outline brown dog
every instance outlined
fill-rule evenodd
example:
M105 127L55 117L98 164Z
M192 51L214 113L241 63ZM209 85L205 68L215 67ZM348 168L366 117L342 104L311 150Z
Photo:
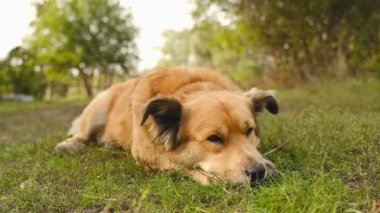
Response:
M255 88L245 93L232 83L218 74L208 70L177 68L173 69L156 69L138 78L113 86L101 93L86 107L82 113L73 123L70 131L71 137L56 145L56 151L70 153L85 148L85 143L95 136L102 142L108 144L115 144L130 151L134 159L149 169L170 170L177 170L182 169L194 179L202 183L206 184L221 180L225 180L233 182L254 182L263 180L267 174L275 168L271 162L263 158L256 148L259 143L259 129L256 119L257 114L265 108L274 115L278 112L278 104L273 92L260 90Z

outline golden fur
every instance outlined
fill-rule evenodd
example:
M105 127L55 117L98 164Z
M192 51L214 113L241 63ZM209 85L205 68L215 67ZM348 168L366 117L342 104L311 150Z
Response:
M56 151L61 153L74 152L85 147L86 142L95 136L101 143L117 145L131 152L134 159L139 163L150 169L169 170L176 170L183 168L185 172L196 180L205 184L214 182L218 180L227 180L233 182L244 182L257 180L258 171L257 165L264 165L260 171L266 169L266 174L275 168L270 162L263 158L256 148L259 143L259 128L255 118L257 113L266 108L273 113L277 113L278 108L276 99L272 91L265 91L254 88L245 93L227 79L210 70L200 69L172 68L174 69L158 69L150 71L139 78L129 80L111 87L95 97L74 122L70 131L71 137L56 145Z

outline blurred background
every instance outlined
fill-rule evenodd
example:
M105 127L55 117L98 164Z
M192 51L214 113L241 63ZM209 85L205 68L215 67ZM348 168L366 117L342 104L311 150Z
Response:
M0 212L222 212L346 212L380 212L380 0L101 0L0 0ZM92 96L111 85L139 75L149 68L173 66L208 67L216 70L234 81L244 89L254 86L265 89L276 89L279 98L280 112L278 116L258 116L261 127L259 151L279 168L279 175L254 188L223 183L205 187L172 172L146 172L143 166L137 165L130 155L120 150L91 146L79 155L61 156L52 151L56 143L66 139L70 123L81 112Z
M302 84L317 83L323 81L344 81L355 78L380 78L380 0L317 0L301 1L279 0L165 0L158 1L140 0L131 1L103 0L15 0L0 2L0 96L3 101L19 100L24 101L90 97L114 83L122 81L137 75L150 68L175 66L208 67L219 71L228 76L244 88L257 84L274 87L292 87Z

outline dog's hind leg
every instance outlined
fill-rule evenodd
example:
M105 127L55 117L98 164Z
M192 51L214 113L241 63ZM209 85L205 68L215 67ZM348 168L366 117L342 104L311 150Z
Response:
M96 137L100 135L104 127L106 120L107 113L110 103L110 98L106 90L105 91L96 96L94 100L91 101L89 105L85 108L80 116L74 120L68 134L72 136L56 145L55 150L59 153L73 153L78 151L84 148L86 143L95 136Z

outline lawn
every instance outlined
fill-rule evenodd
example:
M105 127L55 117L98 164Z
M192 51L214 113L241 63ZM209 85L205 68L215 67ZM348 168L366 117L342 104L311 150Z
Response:
M98 212L102 210L156 212L309 212L331 212L358 211L371 212L380 207L380 80L357 80L337 83L329 82L289 89L277 89L280 102L280 114L276 116L266 113L259 117L262 131L260 151L277 165L280 172L278 176L268 180L261 187L252 188L247 185L234 185L225 183L207 186L203 186L180 174L169 172L147 172L132 159L127 153L120 150L105 149L98 145L93 145L77 154L66 156L61 156L54 153L54 145L64 138L71 119L77 115L85 104L72 102L56 104L36 103L19 105L7 103L0 104L0 212Z

